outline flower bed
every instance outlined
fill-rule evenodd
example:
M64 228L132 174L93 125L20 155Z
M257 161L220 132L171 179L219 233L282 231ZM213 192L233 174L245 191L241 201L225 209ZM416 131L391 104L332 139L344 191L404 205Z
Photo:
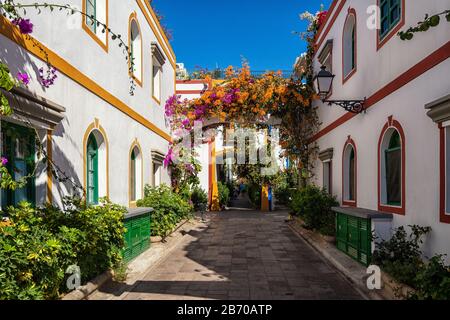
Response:
M9 208L9 225L0 224L0 299L54 299L59 298L61 294L71 289L66 286L66 280L73 273L65 274L70 266L79 267L81 284L85 283L96 276L118 264L121 260L120 250L123 246L124 229L122 220L125 208L113 204L105 201L99 206L87 207L80 201L69 200L66 204L66 210L62 211L53 207L35 209L28 203L22 202L17 208Z

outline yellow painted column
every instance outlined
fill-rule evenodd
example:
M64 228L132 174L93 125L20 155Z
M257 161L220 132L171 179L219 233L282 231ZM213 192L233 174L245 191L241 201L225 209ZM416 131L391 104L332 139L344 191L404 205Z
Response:
M210 195L211 193L210 211L220 211L219 195L217 182L216 163L216 149L215 142L214 140L211 144L210 153L210 189L211 187Z
M266 212L270 211L269 210L269 198L268 200L269 186L266 184L262 186L261 197L261 211Z

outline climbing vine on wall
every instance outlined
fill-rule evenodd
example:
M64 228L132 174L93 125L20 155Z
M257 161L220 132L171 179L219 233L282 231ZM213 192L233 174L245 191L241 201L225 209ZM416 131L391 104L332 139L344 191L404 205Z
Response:
M423 21L418 22L418 25L414 27L411 27L405 31L400 31L398 34L401 40L409 40L413 39L415 33L428 31L430 28L437 27L440 23L442 19L441 16L445 16L446 21L450 23L450 10L446 10L442 12L431 16L427 14L424 19Z

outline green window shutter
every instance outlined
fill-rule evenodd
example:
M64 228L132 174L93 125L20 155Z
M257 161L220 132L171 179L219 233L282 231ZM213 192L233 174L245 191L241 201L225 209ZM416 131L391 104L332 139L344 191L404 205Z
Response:
M131 201L135 201L136 199L136 157L135 150L133 150L131 156L130 175L130 182L131 192L130 197L131 195Z
M399 133L396 130L392 135L389 142L389 146L385 153L386 182L386 190L387 202L389 205L393 205L397 206L401 205L401 178L402 162L401 147L401 141Z
M96 19L96 0L85 0L86 14L86 23L90 30L94 33L96 33L96 28L97 26L95 21L90 18L93 17Z
M88 140L87 151L87 184L87 200L88 204L98 204L98 146L94 136L91 134Z
M403 9L401 4L401 0L380 0L380 20L381 25L380 32L380 38L384 38L397 24L400 21Z
M3 121L1 129L2 135L2 155L8 159L8 163L6 166L8 170L16 181L22 177L33 173L36 164L35 161L35 130ZM27 180L26 186L22 188L14 190L2 190L2 207L4 208L11 205L16 205L22 201L27 201L35 205L35 178L32 177Z

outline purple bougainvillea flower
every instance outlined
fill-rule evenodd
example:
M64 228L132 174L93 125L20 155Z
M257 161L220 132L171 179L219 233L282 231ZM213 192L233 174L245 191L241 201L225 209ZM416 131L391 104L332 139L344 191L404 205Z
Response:
M3 166L4 166L8 163L8 159L5 157L1 157L0 159L2 167Z
M19 72L17 75L17 79L21 82L26 85L28 85L30 81L30 79L28 75L29 74Z
M173 149L171 148L170 148L167 155L166 156L163 162L165 168L167 168L173 161L173 157L174 157L173 153Z
M182 125L186 128L190 127L190 120L188 119L186 119L182 121Z
M186 164L185 167L188 172L192 173L194 170L194 166L191 164Z
M15 25L19 27L21 33L24 34L31 34L33 31L33 23L31 23L30 19L17 18L19 19L15 19L11 22Z

